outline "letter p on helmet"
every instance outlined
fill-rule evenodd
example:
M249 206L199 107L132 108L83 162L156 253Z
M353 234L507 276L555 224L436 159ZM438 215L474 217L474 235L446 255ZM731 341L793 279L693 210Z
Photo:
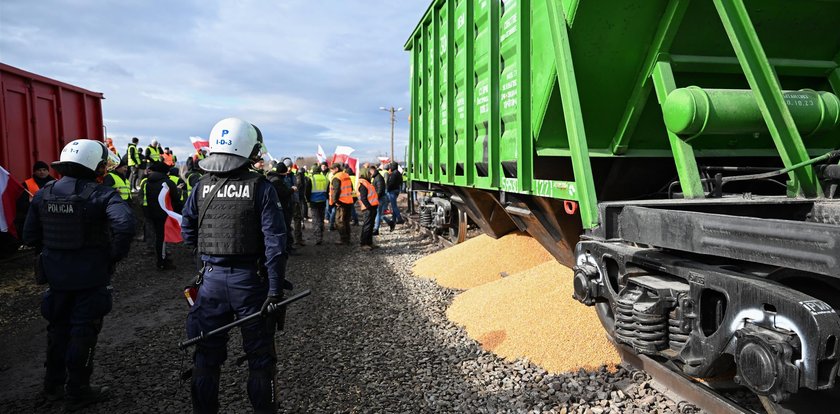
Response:
M221 136L224 137L225 135L229 134L229 130L225 129L223 130L222 131Z

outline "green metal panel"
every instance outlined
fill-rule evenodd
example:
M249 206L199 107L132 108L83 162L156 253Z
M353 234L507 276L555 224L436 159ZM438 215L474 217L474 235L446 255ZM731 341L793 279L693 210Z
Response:
M807 161L809 157L781 91L781 87L774 71L770 64L750 18L749 14L742 0L713 0L750 85L781 157L787 167ZM809 165L791 172L791 179L796 179L806 197L816 197L821 193L820 185L813 170Z
M417 76L419 83L419 91L418 98L416 103L419 110L418 128L420 143L423 154L421 168L423 172L422 178L426 180L433 180L433 175L428 166L433 162L433 157L430 138L427 131L428 125L431 121L431 117L427 110L426 99L428 93L427 60L427 52L428 46L424 35L425 31L418 34L419 59L418 72Z
M703 189L695 156L692 146L674 133L668 131L668 137L674 157L681 189L686 198L703 198L705 194ZM669 63L661 60L654 65L652 78L655 86L657 98L660 104L663 105L667 99L668 95L676 89L676 85L671 67Z
M469 63L471 63L473 51L468 43L468 39L472 41L471 36L472 30L471 1L465 0L449 0L450 4L454 2L454 15L450 22L455 33L452 44L454 48L454 83L455 87L454 94L454 132L451 136L453 141L454 156L450 168L454 181L460 185L466 185L466 180L463 169L460 170L461 176L457 176L459 172L456 162L464 163L468 158L467 149L468 143L472 134L469 127L468 118L468 110L472 109L470 104L473 87L473 78Z
M554 0L545 0L549 17L554 49L554 54L564 111L564 115L569 139L574 176L579 194L576 198L580 204L580 213L584 228L594 228L598 223L597 202L588 151L587 136L585 129L574 64L570 51L569 36L566 25L566 20L557 7Z
M634 83L634 88L630 96L616 132L611 144L612 151L616 154L625 154L628 149L631 137L635 130L645 106L649 99L652 86L651 75L658 61L658 57L661 51L670 49L671 44L688 7L689 0L671 0L668 5L663 16L660 20L654 39L647 52L644 62L644 71L639 73L638 77Z
M429 143L430 159L428 167L431 171L431 179L435 182L440 182L441 176L441 171L439 167L442 159L443 152L446 151L446 139L442 142L438 133L440 126L440 120L438 114L439 103L437 98L438 92L438 81L436 60L437 41L435 31L435 19L433 17L424 27L424 34L426 47L424 49L424 75L427 79L424 83L424 102L425 108L424 112L428 114L426 118L426 128L425 133Z
M471 173L475 174L474 185L480 188L496 188L499 184L499 149L500 121L497 115L499 111L499 79L496 75L500 63L498 39L499 35L499 26L498 17L500 6L499 1L479 0L474 10L474 39L473 55L474 79L473 87L474 102L471 111L473 115L473 152Z
M410 100L411 104L409 110L409 137L417 137L416 127L417 115L415 102L417 94L416 81L414 75L416 71L416 48L412 48L410 55L410 66L409 80ZM418 154L417 144L418 140L414 139L410 139L406 150L407 154L406 161L406 178L409 180L419 178L416 168L418 164L417 154Z
M517 179L516 191L527 191L531 188L532 170L532 142L530 130L530 0L509 0L503 2L499 19L500 23L499 47L501 62L498 75L500 79L500 114L501 120L500 153L503 173L505 177Z
M419 162L433 163L436 154L451 172L464 165L464 177L454 172L454 184L577 200L585 211L596 203L594 188L608 193L610 159L651 158L651 164L676 165L685 196L702 197L696 169L712 157L733 159L729 165L738 165L740 157L766 157L765 165L787 164L824 153L840 144L839 128L824 128L805 139L778 138L774 128L796 132L796 118L785 120L782 90L835 91L840 89L840 33L837 29L840 1L739 0L723 3L743 8L743 12L719 13L715 3L702 0L647 0L639 2L599 0L435 0L405 48L414 50L429 43L427 28L437 18L441 38L446 27L448 46L435 58L451 59L451 69L442 67L435 81L443 100L431 117L412 107L412 138ZM663 121L662 92L692 86L708 89L757 90L766 129L703 136L688 144L669 132ZM446 151L431 151L420 142L429 138L429 123L440 123L436 138ZM809 166L795 171L807 194L817 194ZM415 71L412 94L428 95L418 79L432 82L428 73ZM565 82L558 77L557 58L567 65ZM427 181L447 180L437 167ZM549 9L555 9L557 30L552 31ZM553 33L568 38L557 50ZM411 100L428 113L428 100ZM586 163L598 157L596 173ZM745 40L733 33L733 28L748 35ZM420 60L428 58L425 51L413 54ZM439 15L444 8L451 11L443 18ZM428 68L424 60L413 66ZM594 220L586 220L587 228L596 224ZM441 119L445 105L448 120Z
M430 57L431 70L429 75L433 78L430 83L431 91L429 112L434 114L434 127L431 133L434 138L434 147L437 155L432 166L435 172L436 181L450 183L449 171L447 168L451 150L450 130L451 118L448 113L451 106L451 98L450 94L452 58L448 52L451 30L449 22L449 18L452 0L446 2L438 9L430 24L430 30L428 34L428 41L435 46Z

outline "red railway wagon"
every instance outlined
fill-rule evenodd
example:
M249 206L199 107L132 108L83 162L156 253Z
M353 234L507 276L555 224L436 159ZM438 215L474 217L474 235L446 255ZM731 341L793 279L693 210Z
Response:
M104 98L102 93L91 91L0 63L0 165L7 169L14 177L21 181L31 176L33 163L39 159L49 163L58 159L60 151L66 143L79 138L104 140L104 130L101 103Z

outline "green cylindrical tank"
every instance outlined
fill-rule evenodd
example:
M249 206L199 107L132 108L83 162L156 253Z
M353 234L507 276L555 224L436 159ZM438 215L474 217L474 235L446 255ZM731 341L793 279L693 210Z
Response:
M674 90L668 96L663 108L665 125L671 132L689 139L702 135L739 134L762 132L767 132L767 126L752 90L708 89L693 86ZM833 130L840 125L840 99L834 94L822 91L801 90L783 92L784 99L800 133L804 136L809 136L815 133Z

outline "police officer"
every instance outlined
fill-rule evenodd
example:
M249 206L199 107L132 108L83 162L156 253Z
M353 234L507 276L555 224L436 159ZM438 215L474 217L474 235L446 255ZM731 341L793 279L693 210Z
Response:
M65 410L72 411L104 399L106 389L90 385L94 352L104 316L112 309L110 281L116 263L127 255L134 232L134 218L130 207L113 188L97 184L95 180L104 174L109 162L119 162L102 142L84 139L71 141L62 151L59 160L51 165L63 176L60 180L49 183L34 197L25 222L23 236L24 242L40 251L38 276L49 285L41 305L41 313L48 321L46 373L43 392L45 399L55 401L63 396L66 384Z
M211 154L198 164L207 173L199 181L189 197L183 211L182 230L185 243L197 246L203 266L203 281L200 286L196 303L190 310L187 320L187 337L196 337L202 332L208 332L241 317L266 311L269 304L281 302L283 288L292 288L285 280L285 262L286 227L275 190L264 177L248 170L250 163L259 156L261 137L251 124L236 118L229 118L216 123L209 136ZM242 327L241 332L249 366L248 395L256 413L276 412L275 376L277 360L273 337L277 321L257 320ZM191 387L193 411L216 413L219 409L218 397L220 369L227 356L227 336L210 337L196 347ZM257 271L263 265L266 274Z

